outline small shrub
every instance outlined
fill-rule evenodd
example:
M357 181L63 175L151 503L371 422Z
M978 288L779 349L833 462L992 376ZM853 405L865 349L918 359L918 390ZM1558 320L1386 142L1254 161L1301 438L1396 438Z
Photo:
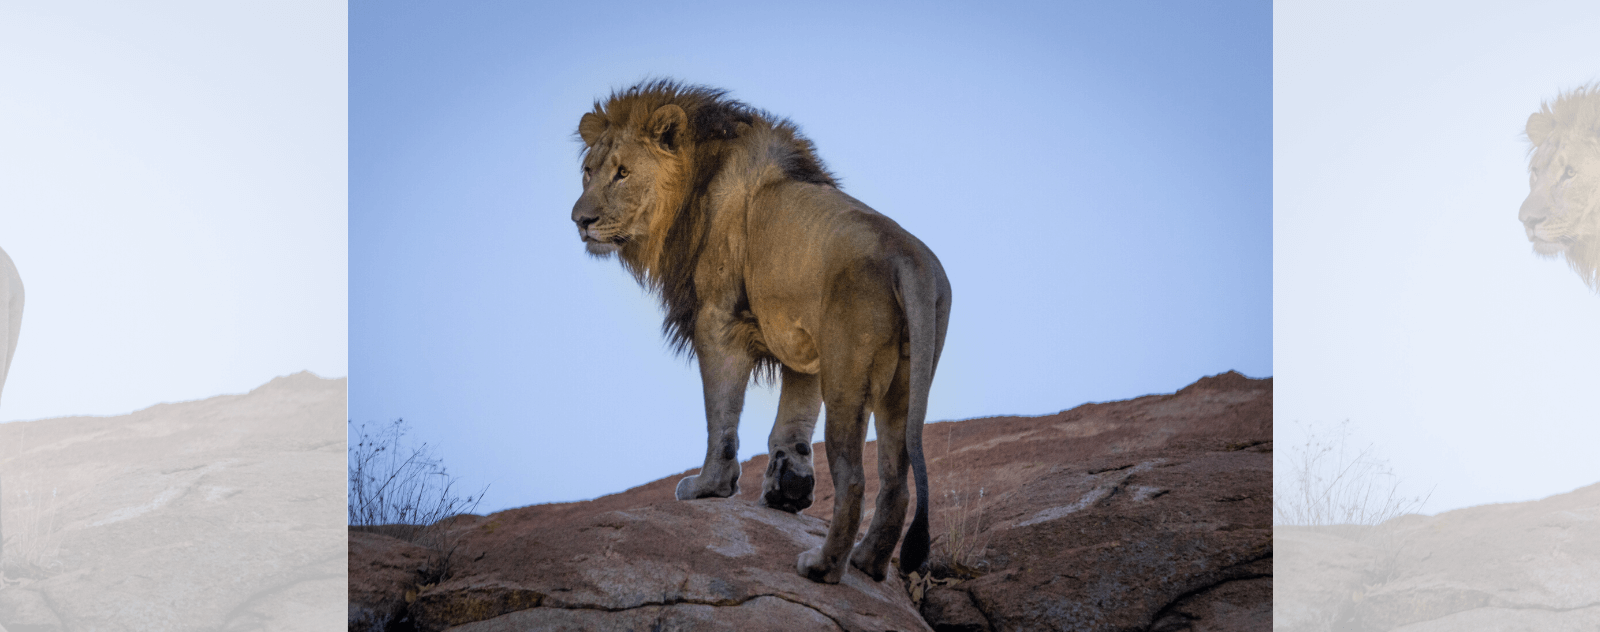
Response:
M453 516L473 513L487 489L487 485L475 495L462 498L454 493L455 478L449 475L441 460L433 455L428 444L410 445L402 440L408 429L402 418L372 429L365 422L353 430L354 439L349 448L349 482L348 507L349 525L412 542L433 550L442 556L434 577L445 574L455 542L449 537L447 519Z
M1319 436L1308 428L1305 443L1290 450L1288 467L1280 471L1286 479L1274 487L1274 524L1304 526L1353 525L1377 525L1395 517L1419 510L1432 494L1406 498L1399 494L1400 479L1392 471L1387 460L1379 457L1372 445L1354 451L1347 446L1350 430L1347 420L1338 426L1333 437Z

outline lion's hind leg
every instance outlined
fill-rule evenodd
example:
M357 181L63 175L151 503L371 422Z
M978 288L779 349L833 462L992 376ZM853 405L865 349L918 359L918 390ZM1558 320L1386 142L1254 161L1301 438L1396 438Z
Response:
M905 433L909 399L909 362L901 360L888 391L875 407L874 421L877 432L878 471L880 483L873 519L864 538L855 548L850 560L853 565L877 581L882 581L887 576L887 568L904 526L910 494L906 481L910 466Z
M877 353L864 353L858 350L835 364L831 373L825 360L822 384L826 413L826 452L834 489L834 504L832 520L823 546L801 553L797 566L800 574L822 583L837 583L845 573L861 520L865 481L862 455L871 404L882 400L894 375L899 345L887 343L893 336L884 336L883 344L868 345L867 349L878 348Z
M796 513L810 506L814 501L813 493L815 480L811 440L821 405L820 381L817 375L803 373L782 367L782 388L776 422L769 438L769 463L763 478L762 494L758 502L763 506Z
M825 444L834 490L834 504L832 521L822 546L801 553L796 564L798 572L811 580L826 583L838 583L846 570L845 560L850 552L860 523L864 485L862 453L865 436L867 409L863 389L853 396L826 397L826 417Z

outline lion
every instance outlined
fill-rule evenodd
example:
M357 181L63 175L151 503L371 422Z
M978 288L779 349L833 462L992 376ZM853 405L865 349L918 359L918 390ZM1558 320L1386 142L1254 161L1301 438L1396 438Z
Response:
M810 443L821 405L826 404L825 446L836 493L832 521L823 545L799 554L796 571L815 582L838 583L845 572L844 560L881 582L906 520L908 466L914 475L918 503L898 559L902 573L919 569L929 554L928 488L922 436L929 391L947 329L951 290L942 266L930 249L892 220L845 193L794 124L726 97L726 91L657 79L615 92L579 119L583 190L570 215L589 254L604 258L614 254L646 289L658 294L665 311L664 332L675 349L697 360L703 386L708 431L707 450L700 473L680 480L675 493L677 500L733 496L739 492L738 422L749 377L781 378L779 411L768 441L769 459L758 503L767 507L795 513L813 504L814 470ZM869 414L876 424L881 485L873 520L860 544L851 548L861 520L864 483L862 453Z
M1591 84L1563 94L1554 102L1543 103L1540 110L1529 117L1524 130L1531 145L1530 172L1530 193L1520 207L1518 216L1536 253L1547 258L1564 255L1569 265L1592 290L1600 291L1600 84Z
M3 392L3 386L13 358L20 330L24 299L23 285L13 262L3 249L0 249L0 354L0 392Z

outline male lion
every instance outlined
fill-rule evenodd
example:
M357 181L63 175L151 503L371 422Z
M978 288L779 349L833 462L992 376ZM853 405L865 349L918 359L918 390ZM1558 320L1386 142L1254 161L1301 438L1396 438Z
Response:
M1547 257L1563 254L1574 271L1593 289L1600 291L1600 83L1579 88L1562 95L1553 103L1542 103L1541 111L1531 115L1526 124L1526 134L1533 147L1530 165L1530 193L1520 207L1519 218L1537 254Z
M16 348L24 302L24 292L20 278L13 262L3 249L0 249L0 389L2 389Z
M901 570L914 571L926 560L929 548L927 476L921 441L929 389L946 332L951 291L940 262L924 244L889 219L843 192L793 124L725 97L724 91L660 80L617 91L580 119L584 191L571 214L590 255L616 254L640 283L659 294L666 312L664 331L676 348L697 357L703 383L709 439L701 473L681 480L676 498L728 497L738 493L737 428L747 382L754 371L781 374L780 409L768 443L770 458L759 503L794 513L812 504L814 479L810 442L821 403L826 403L826 448L836 494L833 519L824 544L799 555L797 571L815 581L838 583L860 522L864 482L862 451L869 413L876 421L881 488L873 521L849 562L878 581L883 579L906 517L908 465L914 473L918 497L915 515L901 551Z

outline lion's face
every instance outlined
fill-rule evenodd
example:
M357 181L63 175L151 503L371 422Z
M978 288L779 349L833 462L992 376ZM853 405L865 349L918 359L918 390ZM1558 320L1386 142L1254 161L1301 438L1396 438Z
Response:
M1586 282L1600 289L1597 269L1600 265L1600 134L1596 134L1596 113L1600 111L1600 96L1591 91L1579 91L1528 117L1526 135L1534 147L1530 165L1530 192L1520 208L1518 216L1535 251L1542 256L1563 255Z
M1600 195L1600 156L1567 151L1573 143L1563 143L1545 156L1536 156L1530 171L1530 192L1519 210L1519 219L1524 225L1527 237L1541 255L1556 255L1582 239L1598 237L1585 234L1592 230L1595 218L1584 218L1593 211L1594 202Z
M584 192L575 204L571 216L590 255L605 256L617 251L630 242L646 238L662 208L673 201L682 152L675 136L686 116L681 108L669 105L656 112L649 125L641 129L619 129L597 114L586 114L580 123L580 133L588 148L583 164Z
M631 239L640 239L647 235L652 218L661 201L659 191L664 175L663 157L638 143L620 142L613 151L593 152L584 160L583 171L584 192L574 206L572 216L589 253L597 255L606 255L619 249Z

